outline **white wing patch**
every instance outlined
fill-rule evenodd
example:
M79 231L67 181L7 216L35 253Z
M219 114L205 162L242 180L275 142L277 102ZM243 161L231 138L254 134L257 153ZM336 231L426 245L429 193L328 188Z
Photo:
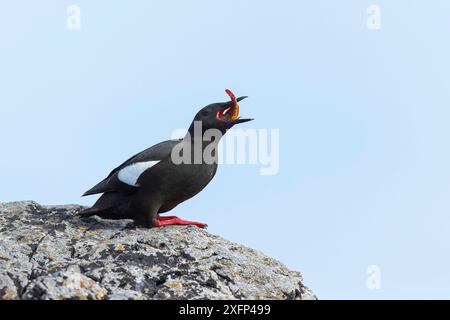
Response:
M142 173L155 165L161 161L148 161L146 162L138 162L130 165L124 168L119 171L118 176L119 180L127 184L132 186L139 187L140 186L136 183Z

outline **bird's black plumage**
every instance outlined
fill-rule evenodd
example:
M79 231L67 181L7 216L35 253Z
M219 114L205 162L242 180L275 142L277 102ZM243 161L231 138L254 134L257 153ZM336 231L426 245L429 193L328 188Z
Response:
M170 140L159 143L133 156L127 160L122 164L116 168L112 170L107 177L92 188L84 193L83 196L114 191L121 191L125 193L128 191L134 191L137 187L132 187L118 179L118 174L120 170L130 165L141 162L162 160L170 156L172 148L183 140Z
M214 129L222 135L235 124L252 120L238 118L239 109L237 102L246 97L235 98L231 91L226 91L233 100L229 102L212 104L205 107L198 112L193 121L185 138L177 140L168 140L155 145L135 155L110 172L107 177L92 188L84 193L84 196L102 193L102 195L92 207L81 212L82 217L97 215L104 218L115 219L134 219L137 224L151 227L160 225L159 214L169 211L182 202L192 197L198 193L211 181L217 170L217 145L221 136L215 139L204 141L203 134L209 129ZM194 150L197 143L201 146L202 153L206 148L212 149L212 161L194 159ZM187 150L193 152L185 157L191 161L180 163L173 160L174 150L183 155ZM201 128L200 135L196 131L195 124L199 124Z

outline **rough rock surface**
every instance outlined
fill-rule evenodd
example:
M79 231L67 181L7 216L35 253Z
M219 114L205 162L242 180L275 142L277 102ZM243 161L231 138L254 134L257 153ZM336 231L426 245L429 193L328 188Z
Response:
M256 251L236 244L192 226L171 226L163 228L146 229L134 227L131 221L113 221L96 218L81 220L74 214L82 208L76 205L62 206L42 206L34 202L13 202L0 205L0 299L315 299L315 295L302 284L301 274L287 269L283 264Z

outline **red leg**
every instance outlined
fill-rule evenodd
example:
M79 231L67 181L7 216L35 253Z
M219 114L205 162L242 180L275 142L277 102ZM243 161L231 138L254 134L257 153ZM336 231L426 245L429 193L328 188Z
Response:
M162 221L168 220L171 219L178 218L175 216L159 216L159 214L157 220Z
M193 221L183 220L175 216L167 216L163 217L159 215L156 221L156 227L160 227L170 225L194 225L200 228L206 228L207 226L206 224L198 222Z

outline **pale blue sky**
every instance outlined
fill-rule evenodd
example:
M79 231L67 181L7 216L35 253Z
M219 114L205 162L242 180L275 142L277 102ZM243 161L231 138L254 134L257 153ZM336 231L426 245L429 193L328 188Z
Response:
M242 115L257 118L242 128L280 129L280 173L273 176L260 176L258 166L223 165L210 185L200 195L176 208L173 213L182 217L207 222L211 232L262 251L303 273L305 282L322 298L450 298L450 154L448 146L450 127L449 1L433 1L297 1L73 1L4 1L0 13L0 201L32 199L45 204L79 203L90 205L96 197L80 198L81 194L129 156L170 136L174 129L187 126L197 110L206 104L227 99L223 91L227 87L250 98L241 104ZM81 31L69 31L66 27L66 7L70 4L80 5L82 17ZM375 31L368 30L366 8L372 4L380 5L382 29ZM368 290L366 268L373 263L381 268L381 290ZM233 201L221 200L224 191L234 192Z

